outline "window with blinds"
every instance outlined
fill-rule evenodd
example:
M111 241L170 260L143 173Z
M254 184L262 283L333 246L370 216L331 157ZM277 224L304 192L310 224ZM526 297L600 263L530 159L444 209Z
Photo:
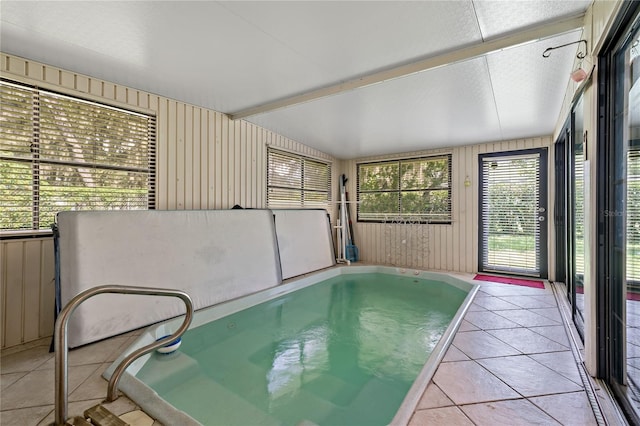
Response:
M2 80L0 87L0 230L29 230L50 229L57 212L65 210L134 210L155 208L155 117L95 103L32 87L15 84Z
M331 198L330 188L331 184L331 168L330 164L300 155L269 148L267 148L267 207L272 208L321 208L328 209Z
M581 285L584 278L584 273L585 249L584 245L585 235L585 214L584 185L585 181L584 170L584 149L582 144L574 148L574 154L573 167L574 171L573 194L574 201L573 208L573 224L574 232L573 239L575 259L575 273L580 280L577 284Z
M636 284L640 283L640 142L628 150L627 169L627 257L626 270L627 280Z
M382 222L390 220L403 220L424 223L451 223L451 154L445 155L358 164L357 170L358 188L357 194L358 202L358 221L373 222Z

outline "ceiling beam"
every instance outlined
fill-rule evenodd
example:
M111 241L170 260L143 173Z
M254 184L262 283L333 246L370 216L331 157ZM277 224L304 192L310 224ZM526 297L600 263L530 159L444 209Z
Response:
M579 15L527 28L506 36L478 43L465 47L416 61L369 74L349 80L263 104L228 114L231 119L236 120L264 113L364 87L454 63L472 59L493 52L564 33L583 27L584 23L584 13Z

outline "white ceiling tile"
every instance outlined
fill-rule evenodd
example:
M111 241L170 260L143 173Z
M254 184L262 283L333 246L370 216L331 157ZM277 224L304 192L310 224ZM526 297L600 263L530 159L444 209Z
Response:
M512 1L490 0L472 0L477 15L482 35L485 40L510 33L517 29L524 28L549 21L582 13L591 4L593 0L522 0Z
M249 118L250 121L313 146L322 142L325 151L340 158L356 158L360 156L434 148L475 143L480 138L484 140L500 140L501 136L487 69L484 59L480 58L420 73L330 97Z
M323 70L325 81L337 81L432 55L481 40L480 33L472 4L467 1L354 1L250 2L222 2L224 6L275 40L318 65ZM314 82L311 87L317 87L319 82Z
M498 112L504 137L508 138L552 134L559 115L563 100L562 94L566 92L570 74L577 49L577 44L553 51L548 58L542 57L542 53L548 48L580 40L581 31L576 31L571 33L487 55L488 63Z

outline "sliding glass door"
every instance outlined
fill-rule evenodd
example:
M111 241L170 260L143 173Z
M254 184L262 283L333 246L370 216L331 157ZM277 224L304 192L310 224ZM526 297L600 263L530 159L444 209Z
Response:
M605 112L599 124L598 151L598 227L600 233L597 260L598 297L602 302L598 317L599 331L598 375L608 383L621 403L632 423L640 423L640 30L639 7L637 3L627 3L623 9L609 42L599 60L600 78L598 83L599 89L600 109Z
M583 335L584 325L584 284L585 262L585 157L583 101L582 95L572 108L571 117L571 135L568 154L568 183L567 187L570 203L567 210L568 216L568 254L569 262L567 270L567 286L572 306L573 319L579 332Z
M555 214L554 218L556 258L555 281L566 284L567 297L572 307L572 318L579 332L583 336L584 328L584 283L585 261L585 154L584 127L583 98L581 94L572 107L570 116L555 143Z

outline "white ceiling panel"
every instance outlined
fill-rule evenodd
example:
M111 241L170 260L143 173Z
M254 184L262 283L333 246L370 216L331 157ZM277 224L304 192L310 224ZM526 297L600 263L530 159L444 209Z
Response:
M325 85L327 81L338 81L456 48L480 40L480 33L472 3L468 1L322 1L284 2L272 1L242 2L225 2L221 4L278 42L317 65L324 73L324 81L315 83L315 86Z
M291 106L247 118L253 122L322 151L345 158L549 134L554 128L576 49L559 49L543 62L539 49L563 40L578 40L578 32L542 44L532 43L478 56L464 53L490 39L517 40L509 34L532 32L539 36L539 29L566 17L584 13L591 0L523 1L447 0L397 1L26 1L1 0L0 5L0 47L1 51L218 111L232 113L256 106L272 105L275 100L293 99ZM405 76L394 71L442 56L457 63ZM362 80L385 70L381 83L324 97L331 86L344 90L343 83ZM305 95L316 89L323 95L310 102ZM295 104L301 98L308 102Z
M208 105L223 112L238 109L288 94L304 90L323 78L318 66L218 4L217 2L62 2L2 2L2 17L9 25L3 28L2 48L12 54L19 40L19 49L40 53L32 59L54 64L64 62L67 68L126 85L131 80L141 82L135 87L148 91L180 99L194 99L198 105ZM99 63L86 61L84 56L77 53L77 47L91 52L92 59L103 58ZM17 36L12 35L17 28L33 33L25 38L23 33ZM48 51L40 48L44 45L57 47ZM122 75L120 67L127 67L127 73ZM139 27L135 32L129 29L135 26Z
M547 47L553 47L580 40L581 30L564 35L502 51L487 55L487 59L499 118L504 139L519 138L530 136L552 134L564 99L558 93L565 94L577 49L577 44L561 48L567 50L561 54L560 49L552 51L548 58L541 57Z
M340 158L354 158L363 156L399 152L399 146L404 151L469 144L484 140L500 140L501 135L487 67L484 58L478 58L401 78L384 83L249 118L248 120L311 146L322 144L324 151Z
M482 35L485 40L510 33L527 27L563 17L583 13L593 0L545 0L527 1L473 0L474 5Z

